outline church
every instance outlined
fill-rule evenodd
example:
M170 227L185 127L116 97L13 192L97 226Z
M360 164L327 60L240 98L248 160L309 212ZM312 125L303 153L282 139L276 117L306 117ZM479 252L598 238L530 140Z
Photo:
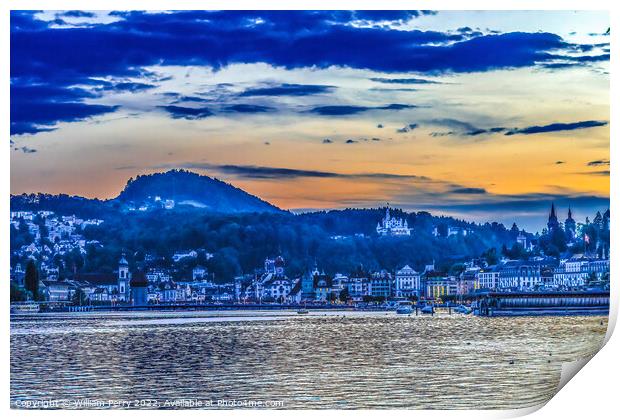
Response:
M408 228L408 222L404 219L391 217L389 208L387 206L385 216L382 221L377 224L376 230L378 235L383 236L410 236L413 229Z

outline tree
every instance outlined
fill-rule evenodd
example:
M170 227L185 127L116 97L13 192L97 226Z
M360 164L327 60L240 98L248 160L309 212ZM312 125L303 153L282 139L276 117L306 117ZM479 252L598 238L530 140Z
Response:
M26 301L28 296L28 293L21 287L12 282L11 281L10 288L10 301L13 302L17 302Z
M346 287L342 289L339 294L339 300L343 302L347 302L349 299L350 298L348 288Z
M74 294L72 298L72 303L75 305L80 306L86 303L87 301L87 297L84 291L80 288L78 288Z
M515 222L513 224L510 230L510 234L513 239L516 239L518 236L520 232L518 227Z
M32 295L32 299L36 301L39 297L39 276L38 271L34 262L31 258L28 263L26 268L25 279L25 284L26 290L30 291Z
M486 261L488 265L494 265L498 263L499 259L497 253L497 249L493 247L491 248L490 248L482 254L482 256Z

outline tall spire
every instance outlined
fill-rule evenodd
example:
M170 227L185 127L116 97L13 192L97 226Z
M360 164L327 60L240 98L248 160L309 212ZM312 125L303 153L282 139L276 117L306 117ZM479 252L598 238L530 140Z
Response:
M550 232L553 231L559 227L559 225L557 217L554 203L552 201L551 209L549 215L547 226Z

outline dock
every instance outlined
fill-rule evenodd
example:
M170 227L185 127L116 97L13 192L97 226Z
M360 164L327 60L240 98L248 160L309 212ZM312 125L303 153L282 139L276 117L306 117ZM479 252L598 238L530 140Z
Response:
M604 316L609 314L610 298L609 291L573 291L557 292L550 291L546 292L489 292L479 295L477 315L490 317L503 316L554 316L587 315L599 315Z

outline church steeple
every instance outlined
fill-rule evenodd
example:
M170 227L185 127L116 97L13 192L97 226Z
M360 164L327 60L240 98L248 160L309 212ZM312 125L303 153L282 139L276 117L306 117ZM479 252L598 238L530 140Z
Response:
M553 231L559 227L559 225L557 217L554 203L552 203L547 225L549 232Z
M567 235L570 240L574 239L576 235L576 223L572 216L572 211L570 207L569 206L568 215L568 216L564 224L565 231Z
M555 218L557 219L554 203L552 202L549 218Z

